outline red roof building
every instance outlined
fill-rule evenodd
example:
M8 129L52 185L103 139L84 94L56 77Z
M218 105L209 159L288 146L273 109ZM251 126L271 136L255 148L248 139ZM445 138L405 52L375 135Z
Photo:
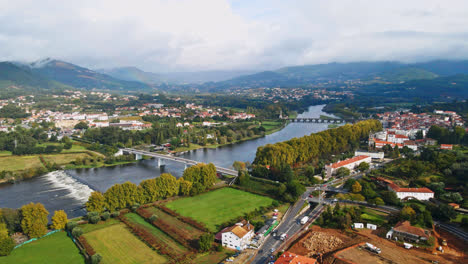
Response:
M449 144L441 144L440 147L440 149L451 150L453 149L453 145Z
M317 263L316 260L316 259L306 257L295 254L291 252L286 251L276 260L275 264L313 264Z

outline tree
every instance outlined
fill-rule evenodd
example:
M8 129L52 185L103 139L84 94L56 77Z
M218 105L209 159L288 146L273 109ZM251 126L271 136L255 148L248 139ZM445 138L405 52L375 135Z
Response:
M41 203L31 203L21 207L21 225L23 232L31 238L35 238L40 237L46 234L47 230L48 219L47 217L49 213L44 207Z
M99 254L95 254L91 256L91 263L94 264L99 264L102 260L103 257Z
M352 185L352 191L353 193L357 193L361 192L362 188L361 184L357 181Z
M367 171L370 167L369 163L365 162L361 162L357 167L358 170L362 172L365 171Z
M416 211L415 213L414 209L409 206L405 206L400 212L400 217L405 220L412 220L416 215Z
M181 178L179 178L179 195L188 196L192 187L192 182L184 180L181 176Z
M82 121L78 123L73 127L76 129L88 129L88 124L85 122Z
M86 202L86 208L88 212L96 212L100 213L104 211L105 207L105 199L102 193L97 191L93 191L88 199L88 202Z
M68 221L67 215L64 210L57 210L59 211L55 211L53 216L52 219L52 228L56 230L61 230L65 228Z
M73 228L72 232L72 236L76 238L80 237L83 233L83 231L80 227L76 227L74 228Z
M200 252L206 252L210 250L213 242L214 241L214 237L213 234L209 233L208 233L201 235L198 241L198 248Z
M374 199L374 204L376 205L380 205L378 206L382 205L385 205L384 201L381 199L383 198L377 197Z
M339 178L345 177L350 175L350 170L348 168L344 167L340 167L336 172L337 177L341 177Z
M246 164L244 162L238 161L234 161L233 165L232 165L234 169L238 171L245 170L246 168Z
M8 256L14 248L15 247L15 243L13 239L7 235L0 235L0 256Z

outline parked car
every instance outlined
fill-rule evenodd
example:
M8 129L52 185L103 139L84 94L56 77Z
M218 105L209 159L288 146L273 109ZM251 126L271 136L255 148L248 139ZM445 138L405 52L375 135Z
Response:
M313 198L314 197L311 193L309 196L309 198Z
M272 253L276 250L273 248L271 248L270 251Z

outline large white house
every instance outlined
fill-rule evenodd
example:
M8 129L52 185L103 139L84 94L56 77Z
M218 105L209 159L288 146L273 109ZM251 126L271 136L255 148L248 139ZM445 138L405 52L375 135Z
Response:
M434 192L427 188L426 187L422 188L402 188L395 184L396 183L390 182L392 183L388 184L388 189L396 193L397 197L400 199L409 199L428 200L434 197Z
M226 228L221 231L221 241L223 246L233 249L242 250L246 249L250 243L251 239L255 236L254 230L254 226L245 220L239 223L238 223L233 226Z
M352 170L356 167L363 162L371 163L371 158L370 156L360 155L361 156L356 156L352 158L341 161L327 165L325 167L327 175L327 178L331 177L339 168L344 167L349 169Z

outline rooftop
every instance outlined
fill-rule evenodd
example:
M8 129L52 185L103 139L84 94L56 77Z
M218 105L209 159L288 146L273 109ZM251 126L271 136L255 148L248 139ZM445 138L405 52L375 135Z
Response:
M335 169L338 168L342 167L349 164L369 158L369 156L361 155L360 155L352 158L341 161L331 164L331 167Z
M286 251L276 260L275 264L314 264L316 263L316 259L306 257L302 256Z
M396 224L393 229L398 232L408 233L411 234L416 235L420 237L424 237L428 238L429 236L424 229L417 227L411 225L409 221L403 221Z

